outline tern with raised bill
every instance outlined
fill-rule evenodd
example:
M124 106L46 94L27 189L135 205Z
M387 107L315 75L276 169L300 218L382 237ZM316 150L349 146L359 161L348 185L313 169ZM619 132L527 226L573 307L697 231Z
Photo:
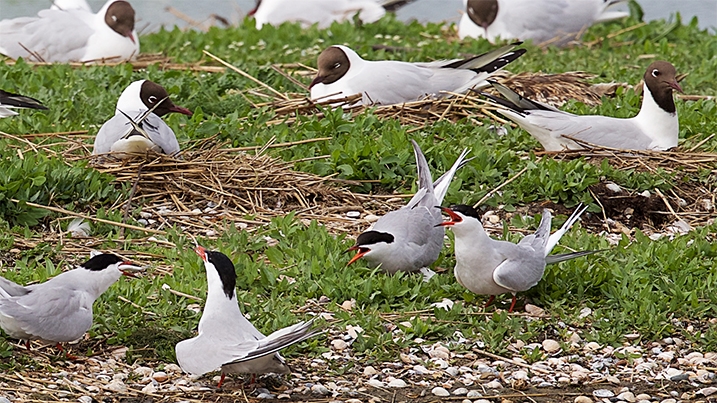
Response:
M629 16L628 12L612 10L614 6L629 0L463 0L464 12L458 25L459 37L485 38L491 42L501 40L533 40L535 44L549 43L560 46L568 44L572 40L578 39L587 28L595 23L609 21Z
M170 155L174 155L181 150L174 131L160 118L169 113L178 113L191 116L192 112L185 108L175 105L171 100L166 90L161 86L149 80L139 80L130 84L123 92L117 102L115 115L102 125L95 139L93 151L93 155L111 153L119 158L135 153L144 153L149 150Z
M21 286L0 276L0 326L10 337L26 341L28 349L30 340L41 340L56 343L61 350L60 342L70 342L81 338L93 324L92 306L95 300L124 274L132 276L133 272L141 269L113 254L100 254L91 258L79 267L61 274L43 283L26 286Z
M463 93L471 89L478 89L489 86L485 79L525 53L525 49L514 49L519 43L514 43L481 55L465 59L446 60L423 63L414 63L399 61L371 61L362 59L354 50L342 45L330 46L319 55L317 63L318 72L310 85L311 100L318 101L340 99L356 94L363 94L360 103L367 105L385 105L396 104L419 100L427 96L444 97L449 93Z
M254 375L272 372L280 374L289 373L290 369L285 360L277 351L323 332L314 325L314 320L299 323L279 330L265 336L250 323L239 309L235 291L236 281L236 274L234 265L228 257L221 252L208 250L198 245L194 250L202 258L207 276L207 297L196 337L178 343L175 350L178 363L185 372L196 376L221 369L222 375L218 387L222 385L227 373L246 373Z
M583 149L592 145L627 150L666 150L677 146L679 131L678 115L673 97L673 90L683 92L676 79L676 71L673 65L665 61L655 61L649 65L644 75L643 96L641 109L637 115L631 118L619 118L597 115L577 115L562 111L551 106L522 97L506 87L495 82L490 82L506 99L484 94L501 105L496 111L516 123L540 142L546 151L562 151L566 149Z
M139 54L139 41L135 28L135 12L129 2L122 0L110 0L95 14L83 8L55 9L46 9L39 12L37 17L21 17L0 21L0 53L15 59L20 57L37 62L90 62L104 59L118 61L135 57Z
M370 267L379 267L390 275L400 271L409 272L422 271L427 281L434 274L427 268L436 261L443 247L444 229L436 225L442 222L441 213L433 207L441 204L448 190L451 181L457 170L470 160L466 160L467 149L463 151L449 170L433 183L428 164L424 155L417 143L411 139L418 171L418 190L408 204L398 210L392 211L383 216L368 230L359 235L354 246L347 250L358 252L347 264L351 264L364 257Z
M22 108L46 110L48 109L39 101L33 98L0 90L0 118L18 115L13 109Z
M492 239L486 232L481 223L479 214L473 207L465 205L457 205L450 208L438 207L449 215L450 219L437 225L450 228L455 234L455 250L456 262L454 274L459 284L477 294L491 296L486 306L492 302L497 294L512 293L513 297L509 312L512 312L516 302L516 293L528 290L536 285L543 276L546 264L556 263L591 254L598 251L586 251L554 255L548 255L560 239L588 207L579 207L568 219L558 231L550 235L552 214L545 208L540 224L535 233L524 237L518 244L507 241Z

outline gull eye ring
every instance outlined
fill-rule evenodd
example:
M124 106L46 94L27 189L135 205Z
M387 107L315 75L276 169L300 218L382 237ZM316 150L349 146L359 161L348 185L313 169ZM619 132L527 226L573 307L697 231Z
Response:
M154 103L155 103L157 99L156 96L153 95L148 98L148 101L153 104Z
M656 77L660 75L660 71L657 69L653 69L653 71L651 73L653 77Z

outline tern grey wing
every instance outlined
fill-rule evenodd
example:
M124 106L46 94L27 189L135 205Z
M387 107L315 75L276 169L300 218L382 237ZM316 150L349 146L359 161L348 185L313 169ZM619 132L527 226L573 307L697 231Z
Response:
M545 259L541 251L537 251L529 247L521 246L513 250L510 257L497 266L493 273L493 279L498 285L514 292L526 291L536 285L542 277L545 269Z
M15 58L21 57L35 61L62 62L81 60L85 53L89 37L95 32L82 18L78 18L78 12L87 14L85 11L71 10L65 11L48 9L40 11L37 17L23 17L0 21L0 53ZM38 60L28 52L28 50L40 56L43 60Z
M57 342L67 342L79 339L92 325L92 299L86 292L70 290L66 288L50 287L36 287L26 295L7 299L0 299L0 313L13 318L25 332L39 339Z
M293 344L298 343L323 332L321 329L313 328L314 324L314 320L306 322L300 322L294 325L279 330L269 335L263 339L243 342L230 347L230 350L245 353L244 357L232 361L228 364L243 362L251 360L278 352L280 350Z
M17 297L25 295L30 291L26 287L19 285L3 277L0 277L0 297L4 298Z

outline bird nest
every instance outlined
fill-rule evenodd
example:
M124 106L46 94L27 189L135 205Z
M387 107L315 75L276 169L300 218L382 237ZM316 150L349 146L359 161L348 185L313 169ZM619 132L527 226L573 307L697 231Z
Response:
M180 158L159 154L149 154L125 160L111 160L94 157L92 161L96 169L114 176L118 184L132 184L128 197L114 205L112 209L125 209L125 221L134 207L139 209L137 220L146 229L156 232L175 226L196 236L213 237L230 225L243 228L266 224L273 218L293 213L300 220L317 220L329 228L343 232L354 232L365 225L365 221L356 219L358 214L346 214L350 212L363 212L369 208L379 213L395 208L391 199L352 193L331 175L323 177L293 169L294 161L286 162L264 154L265 148L260 148L255 155L235 149L213 146L182 152Z

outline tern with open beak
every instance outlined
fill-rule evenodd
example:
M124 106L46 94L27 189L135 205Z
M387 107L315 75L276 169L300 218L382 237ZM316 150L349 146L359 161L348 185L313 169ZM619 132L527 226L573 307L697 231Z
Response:
M477 294L491 296L486 306L492 302L497 294L512 293L513 297L509 312L512 312L516 302L516 293L528 290L536 285L541 279L547 264L556 263L591 254L598 251L585 251L555 255L548 255L560 239L588 207L578 208L568 219L558 231L550 235L552 215L546 208L543 212L542 219L535 233L524 237L518 244L507 241L492 239L486 232L481 223L479 214L472 206L458 205L450 208L438 207L449 215L450 219L437 225L450 228L455 234L455 249L456 263L454 274L459 284Z

